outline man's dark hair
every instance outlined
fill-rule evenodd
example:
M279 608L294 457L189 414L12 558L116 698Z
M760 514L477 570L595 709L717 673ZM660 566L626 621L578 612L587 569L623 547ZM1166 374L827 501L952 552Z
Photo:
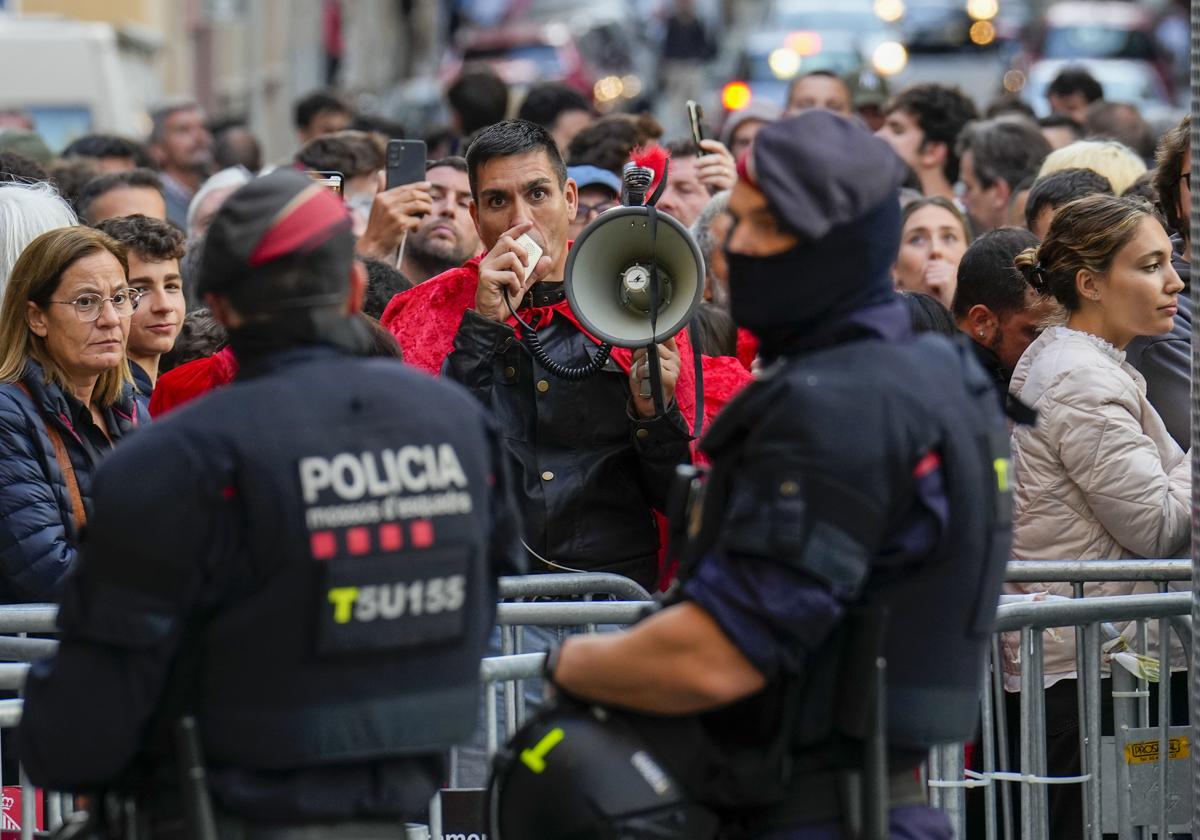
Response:
M1113 195L1114 191L1109 179L1093 170L1084 168L1071 168L1052 173L1037 179L1031 188L1025 207L1025 218L1027 227L1033 228L1035 220L1045 207L1060 207L1074 200L1093 194Z
M449 156L435 160L428 161L426 165L426 171L441 167L447 167L452 168L460 172L469 174L469 169L466 159L460 156Z
M349 116L353 114L352 108L342 97L332 90L323 89L312 92L302 97L295 103L293 116L296 129L307 129L319 114L327 112L333 112L345 114Z
M956 336L957 329L949 311L937 298L925 293L901 290L898 294L908 311L913 331L917 333L938 333L949 336Z
M377 114L356 114L353 118L350 125L351 129L380 135L388 139L400 139L408 137L407 128L403 123Z
M131 160L136 168L153 168L153 161L144 145L128 138L116 135L95 133L82 136L73 141L65 147L60 156L65 159L74 158L91 158L95 159L116 158Z
M508 110L509 89L499 76L489 68L480 66L467 69L451 84L446 93L446 98L450 108L458 115L462 136L468 136L504 120Z
M970 123L963 129L955 149L960 159L968 151L973 152L973 167L975 175L983 187L989 187L1002 178L1013 189L1026 178L1036 173L1051 150L1049 145L1036 124L1022 117L1012 115Z
M339 171L348 179L377 172L385 166L385 148L373 135L361 131L345 130L315 138L307 142L295 155L295 161L310 170Z
M159 364L160 375L174 368L200 358L210 357L227 345L229 340L228 332L212 315L207 307L199 307L194 309L189 308L174 345L171 350L161 356Z
M49 168L49 177L64 199L69 202L78 215L78 198L83 187L101 174L96 159L88 157L75 157L73 158L61 158L53 162Z
M1157 207L1159 204L1159 197L1154 185L1154 172L1147 172L1141 176L1136 180L1122 193L1122 197L1137 197Z
M1036 120L1036 112L1031 106L1017 95L1007 93L996 97L987 106L983 116L989 119L1003 115L1017 115Z
M689 138L671 140L665 146L666 150L672 158L696 157L701 155L701 151L696 145L693 139Z
M530 121L552 130L560 115L572 111L592 112L589 103L577 90L561 82L543 82L531 86L517 114L518 118Z
M35 161L21 154L5 150L0 150L0 183L13 182L26 184L37 182L48 182L49 176L45 169Z
M548 157L561 189L567 181L567 170L556 144L549 132L541 126L525 120L510 120L498 123L481 131L467 151L466 158L472 198L478 199L478 174L481 167L493 159L525 154L542 150Z
M1156 167L1153 171L1153 184L1158 194L1159 200L1158 205L1171 229L1181 234L1185 241L1189 238L1188 219L1180 217L1177 207L1180 197L1180 169L1190 149L1191 131L1191 117L1189 113L1176 126L1165 133L1159 142L1155 155Z
M112 190L134 188L144 188L153 189L162 195L162 187L157 173L150 169L140 168L132 170L101 175L86 183L80 191L77 201L77 209L80 216L86 216L91 205L96 199Z
M636 115L616 114L603 117L582 129L572 140L568 149L568 161L571 166L592 165L620 174L633 149L659 139L663 133L663 128L654 117L648 114Z
M1055 113L1039 118L1037 121L1039 128L1065 128L1071 130L1075 135L1075 139L1082 139L1084 135L1084 130L1081 124L1068 115L1059 113Z
M799 83L806 79L815 77L828 78L839 82L846 88L849 100L853 100L853 91L848 81L843 77L832 70L824 69L816 69L804 73L793 78L788 86L787 93L784 99L785 104L790 103L795 90Z
M171 222L151 218L141 214L135 214L130 216L107 219L97 224L96 228L126 246L127 251L145 261L156 262L182 258L186 251L186 238L182 230Z
M1082 94L1089 104L1103 98L1103 89L1101 85L1086 69L1076 66L1070 66L1061 70L1046 88L1046 96L1066 97L1076 93Z
M375 259L356 257L364 266L367 276L367 286L363 306L363 313L375 319L380 319L388 304L395 295L413 288L413 283L394 267Z
M974 102L957 88L935 83L923 83L909 86L896 95L886 106L885 113L889 114L897 110L902 110L911 116L924 134L922 145L939 142L947 146L947 156L942 171L952 186L958 179L959 161L955 148L957 139L964 127L978 116Z
M213 149L213 158L217 169L223 169L234 166L242 166L253 174L262 169L262 152L258 140L246 125L238 123L227 126L215 135Z
M1100 100L1093 103L1088 107L1084 128L1088 139L1112 139L1120 142L1132 149L1146 161L1154 159L1156 141L1154 132L1135 106L1125 103Z
M956 319L963 319L973 306L982 304L998 316L1002 317L1025 308L1028 284L1014 263L1016 255L1029 248L1038 246L1039 239L1027 229L1017 227L1001 227L983 234L970 245L960 261L957 273L957 285L951 310Z

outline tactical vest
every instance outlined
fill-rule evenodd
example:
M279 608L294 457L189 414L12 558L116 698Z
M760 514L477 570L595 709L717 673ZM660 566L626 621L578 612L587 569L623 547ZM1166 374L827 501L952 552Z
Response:
M489 451L483 416L469 396L387 362L335 359L236 384L194 408L193 420L224 432L229 448L213 460L231 459L235 481L226 491L237 545L218 532L209 555L215 564L237 566L225 596L203 617L196 642L202 664L195 702L207 760L218 766L287 769L441 751L470 737L478 709L479 665L494 615L496 590L488 556L494 453Z
M766 558L804 573L835 591L850 615L865 614L883 631L877 650L867 651L867 665L886 657L887 740L894 763L911 767L930 746L969 738L975 729L984 663L1009 550L1011 516L1008 486L1008 432L992 385L967 348L940 336L920 336L908 342L853 341L782 363L772 374L748 387L721 415L702 444L714 465L680 578L686 579L711 553ZM784 798L791 778L857 765L861 722L854 713L869 686L869 669L854 664L851 621L843 621L797 679L781 679L756 696L701 718L717 754L710 766L725 768L701 783L708 800L731 807L760 805ZM924 468L939 468L949 512L933 551L899 564L885 552L917 500L915 477Z

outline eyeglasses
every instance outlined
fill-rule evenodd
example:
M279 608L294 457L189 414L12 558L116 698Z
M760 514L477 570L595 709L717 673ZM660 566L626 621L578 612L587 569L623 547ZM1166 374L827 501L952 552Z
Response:
M1191 171L1185 173L1180 176L1179 181L1185 183L1190 191L1190 181Z
M79 320L85 322L92 322L98 319L106 302L111 303L116 313L121 317L130 316L136 309L142 293L137 289L128 288L119 291L112 296L106 298L96 294L83 294L73 300L67 301L50 300L49 303L73 306Z
M615 207L619 206L619 202L613 200L609 200L590 205L579 201L578 212L584 219L590 219L602 213Z

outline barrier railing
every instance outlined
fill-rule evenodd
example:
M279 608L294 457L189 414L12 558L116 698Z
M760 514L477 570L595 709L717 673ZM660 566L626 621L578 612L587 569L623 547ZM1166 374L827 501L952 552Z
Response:
M1191 561L1181 560L1105 560L1082 561L1016 560L1008 562L1006 570L1006 580L1012 582L1066 582L1073 583L1119 581L1189 581L1191 577Z
M982 700L982 773L965 769L961 744L933 750L926 770L932 802L949 815L960 838L965 837L966 791L973 787L983 788L986 838L1045 839L1047 811L1046 783L1079 784L1085 811L1086 836L1098 840L1106 830L1136 838L1143 827L1152 824L1163 838L1180 825L1172 814L1172 763L1183 748L1170 725L1170 692L1158 692L1159 723L1149 735L1149 693L1146 680L1113 666L1113 705L1116 736L1100 738L1102 648L1108 637L1104 625L1118 621L1137 621L1136 651L1146 652L1146 622L1158 620L1162 640L1174 633L1185 645L1191 645L1190 593L1078 598L1004 604L998 610L997 635L988 664L989 687ZM506 656L484 658L480 670L485 689L486 752L490 755L526 716L521 682L539 677L544 654L522 650L522 627L591 628L606 625L626 625L643 618L651 607L647 592L621 576L563 574L501 579L500 597L517 601L498 604L497 617ZM1077 627L1082 774L1077 779L1046 779L1043 632L1054 627ZM1070 582L1081 597L1085 581L1155 581L1164 591L1170 582L1190 579L1188 561L1148 560L1144 561L1015 561L1009 564L1007 580L1025 582ZM26 663L54 651L54 639L28 638L22 634L55 632L56 608L51 605L0 605L0 690L19 689L29 668ZM999 639L1002 632L1019 632L1022 652L1020 753L1009 760ZM48 827L56 827L69 807L69 797L47 796ZM0 701L0 728L15 726L20 718L21 700ZM32 792L22 775L23 801L28 800L21 835L32 836L33 817ZM1157 663L1159 674L1170 674L1168 645L1161 645ZM1021 803L1019 834L1014 831L1015 802ZM503 728L498 699L504 691ZM1124 759L1140 749L1137 763Z
M1125 838L1141 837L1144 828L1154 827L1161 838L1187 829L1190 812L1190 786L1186 767L1188 729L1170 726L1170 632L1190 638L1190 623L1169 621L1190 614L1191 594L1173 593L1050 600L1002 605L998 610L996 639L989 658L990 680L982 698L982 773L963 769L961 744L935 750L929 765L930 800L949 815L960 838L965 836L965 790L976 786L984 789L984 827L988 840L1000 833L1007 840L1014 836L1012 785L1020 785L1021 840L1045 840L1048 836L1048 784L1080 784L1086 837L1097 840L1106 832ZM1080 776L1061 778L1047 777L1043 644L1045 630L1074 626L1082 654L1075 660L1080 728ZM1009 760L999 633L1020 632L1020 705L1019 768L1014 771ZM1136 677L1113 656L1108 656L1112 680L1114 736L1101 735L1101 680L1103 660L1108 649L1127 655L1124 660L1140 674ZM1148 685L1155 669L1164 682L1158 693L1158 724L1151 729ZM1124 650L1112 622L1137 622L1133 650ZM1146 621L1159 621L1158 658L1146 659Z

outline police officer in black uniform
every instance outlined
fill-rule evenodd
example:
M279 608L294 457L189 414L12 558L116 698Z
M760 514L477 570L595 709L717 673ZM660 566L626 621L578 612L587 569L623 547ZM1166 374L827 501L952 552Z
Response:
M194 719L218 831L222 838L397 837L425 808L446 774L446 750L471 734L479 699L478 667L493 620L497 577L519 555L497 430L471 395L388 360L362 358L370 344L357 319L366 280L354 262L350 215L333 193L288 169L253 181L230 197L211 224L200 266L199 291L229 331L241 367L236 382L142 431L108 460L96 479L94 513L60 610L61 645L53 658L35 665L28 678L19 749L31 780L50 789L109 792L92 800L98 806L121 794L136 803L139 838L194 836L183 815L199 808L177 785L179 721Z
M727 244L733 317L761 340L764 371L718 418L701 445L713 462L673 603L624 633L572 637L547 659L547 676L569 697L642 713L641 736L669 772L655 770L639 752L628 761L654 790L667 791L675 779L720 818L722 836L792 840L840 837L869 804L851 782L864 763L872 681L879 656L886 659L886 756L892 837L950 838L945 816L927 807L915 771L931 745L965 739L974 731L985 646L991 630L1008 549L1007 431L988 379L967 348L939 335L914 336L888 275L898 246L902 164L886 144L834 113L814 110L763 128L742 164L729 206L735 222ZM511 780L553 778L570 752L574 722L531 742L507 771ZM500 810L517 826L521 809ZM685 836L668 832L620 836ZM511 827L499 840L520 836Z

